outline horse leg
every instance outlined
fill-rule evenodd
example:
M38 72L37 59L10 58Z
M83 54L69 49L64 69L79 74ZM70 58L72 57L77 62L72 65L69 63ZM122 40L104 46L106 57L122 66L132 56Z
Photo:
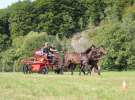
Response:
M79 71L79 75L81 75L82 70L83 66L81 63Z
M71 70L71 75L73 75L73 66L74 66L71 62L69 65L70 72Z
M79 71L79 75L81 75L81 67L80 65Z
M87 72L86 74L87 76L90 72L90 65L87 65L86 68Z
M73 64L71 67L71 75L73 75Z
M81 74L81 72L83 72L85 76L84 66L83 65L80 67L79 74L80 76Z
M85 70L86 66L82 60L81 63L80 72L79 74L80 76L82 71L85 76Z
M73 65L72 69L73 67L72 71L73 73L76 68L76 64L73 64ZM73 75L73 74L72 73L72 75Z
M82 71L84 75L86 75L85 72L85 68L83 68Z
M72 64L71 71L72 72L71 75L73 75L73 73L76 67L76 64Z
M100 73L100 71L97 64L96 63L95 67L98 72L98 75L102 75Z
M65 67L61 66L60 70L60 74L65 74L63 73L64 69L63 68Z
M61 74L62 76L63 72L63 68L62 64L59 68L58 66L58 74Z
M83 65L81 70L85 76L86 66L87 65Z
M94 67L94 65L91 65L89 70L90 76L91 74L92 70Z

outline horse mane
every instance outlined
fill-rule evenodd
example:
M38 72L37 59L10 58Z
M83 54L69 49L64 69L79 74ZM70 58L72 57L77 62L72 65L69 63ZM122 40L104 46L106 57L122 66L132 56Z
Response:
M88 48L88 49L83 52L83 54L87 54L91 51L91 47Z
M83 52L83 54L88 54L92 49L93 48L91 47L96 48L96 47L93 43L88 49Z

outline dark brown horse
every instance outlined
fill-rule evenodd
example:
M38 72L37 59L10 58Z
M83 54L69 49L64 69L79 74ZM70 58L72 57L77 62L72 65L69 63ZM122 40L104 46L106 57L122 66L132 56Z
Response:
M70 69L71 70L71 73L73 75L73 72L75 69L77 65L81 65L80 67L80 71L82 71L85 74L85 71L84 68L82 68L83 66L82 66L82 59L83 59L83 62L87 61L87 55L86 54L82 54L82 53L76 53L76 52L72 52L72 53L66 53L64 58L65 58L64 66L66 69ZM80 72L81 73L81 72Z
M91 50L93 47L93 46L89 48L84 52L80 53L73 52L71 53L65 53L64 59L65 59L64 63L64 67L67 69L70 69L71 71L72 76L73 74L73 72L77 65L80 65L80 69L79 67L80 70L80 74L79 72L80 75L82 71L83 72L85 76L85 68L87 67L85 67L88 63L89 60L88 59L87 55Z
M91 74L92 69L94 68L98 71L98 75L100 75L100 70L98 66L99 60L100 60L102 56L106 54L106 50L102 47L98 47L100 48L96 48L92 49L88 54L87 52L88 61L88 65L91 65L89 69L89 72L87 72Z
M95 68L98 70L98 74L100 75L100 72L98 68L98 65L97 65L100 59L105 53L105 49L101 48L96 48L92 46L85 51L86 52L78 53L73 52L71 53L66 53L65 56L65 63L64 65L66 68L71 70L71 74L73 75L73 72L76 67L76 65L80 65L80 73L79 73L80 75L82 71L85 75L85 73L86 68L88 69L90 70L88 70L91 75L91 72L94 67Z

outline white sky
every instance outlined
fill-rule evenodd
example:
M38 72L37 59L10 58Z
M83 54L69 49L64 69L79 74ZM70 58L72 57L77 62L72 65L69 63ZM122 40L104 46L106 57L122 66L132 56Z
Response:
M0 9L5 8L12 4L13 3L14 3L20 0L0 0Z
M18 2L16 1L20 1L18 0L0 0L0 9L6 8L13 3ZM23 0L19 0L21 1L23 1ZM30 0L33 1L35 0Z

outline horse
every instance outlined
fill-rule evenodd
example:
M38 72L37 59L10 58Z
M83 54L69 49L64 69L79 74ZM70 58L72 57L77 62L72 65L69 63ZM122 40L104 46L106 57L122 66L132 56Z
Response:
M100 75L100 70L98 66L99 60L101 60L101 57L107 53L105 49L102 47L98 47L100 48L95 48L90 51L92 52L87 53L88 61L88 65L91 65L87 74L90 73L91 76L91 72L94 67L98 72L98 75Z
M80 53L74 52L69 53L65 53L64 60L65 58L64 63L65 70L66 69L70 69L71 71L71 75L73 75L73 72L78 64L79 66L80 64L79 73L80 76L82 71L85 76L85 70L86 66L85 68L86 64L87 66L88 60L87 54L91 51L92 47L91 47L89 48L84 52Z
M66 53L65 56L65 63L64 67L65 66L69 69L71 70L71 75L73 75L73 72L76 67L76 65L80 65L80 69L79 74L80 76L82 71L85 76L85 71L87 67L88 71L87 75L89 73L91 74L92 69L95 68L98 70L98 75L100 75L100 72L98 68L98 65L97 65L100 59L105 53L105 49L101 47L100 48L96 48L92 46L85 51L86 52L78 53L74 52L70 53Z
M71 70L71 75L73 75L73 72L75 69L77 65L80 65L81 64L81 55L79 53L73 52L72 53L67 53L65 54L64 59L65 59L64 65L65 69L67 69L67 70L70 69ZM83 71L83 72L85 72ZM84 74L85 74L85 73Z

